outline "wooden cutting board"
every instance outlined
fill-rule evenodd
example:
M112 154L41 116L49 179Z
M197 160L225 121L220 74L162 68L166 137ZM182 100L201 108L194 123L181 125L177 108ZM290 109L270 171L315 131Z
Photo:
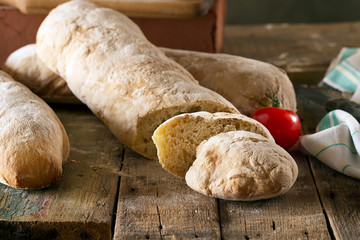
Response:
M90 0L93 2L101 6L115 9L123 13L128 16L133 17L165 18L192 18L201 16L207 13L212 5L214 0ZM58 5L70 0L0 0L0 4L7 4L18 8L22 13L37 14L47 14L52 9Z

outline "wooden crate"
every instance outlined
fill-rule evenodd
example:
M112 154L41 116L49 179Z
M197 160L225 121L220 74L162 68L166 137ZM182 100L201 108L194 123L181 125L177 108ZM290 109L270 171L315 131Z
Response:
M154 44L158 46L180 49L194 50L206 52L218 52L222 49L226 6L226 0L216 0L210 9L205 15L194 18L183 18L179 19L169 18L156 18L132 17L132 19L142 30L148 39ZM1 34L0 41L0 66L2 66L9 54L21 47L27 44L35 42L36 33L39 26L46 15L36 14L24 14L12 7L0 5L0 30Z

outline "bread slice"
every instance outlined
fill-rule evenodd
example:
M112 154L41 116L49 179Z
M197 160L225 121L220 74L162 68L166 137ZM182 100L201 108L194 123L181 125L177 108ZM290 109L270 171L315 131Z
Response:
M157 149L158 158L164 169L179 177L184 178L186 173L192 164L196 157L196 149L202 141L209 139L209 138L222 132L241 130L253 132L257 133L269 139L269 141L274 141L268 130L260 123L242 114L224 113L211 113L202 111L204 112L200 112L178 115L168 120L159 126L155 131L152 137Z
M59 6L50 12L39 28L37 35L37 53L40 59L53 71L61 76L67 83L72 92L84 103L104 122L121 142L135 151L148 158L157 159L156 149L151 139L154 130L164 121L173 116L186 112L203 111L216 112L220 111L229 112L239 112L234 106L219 94L200 86L196 80L181 66L167 57L156 47L147 40L137 25L121 13L111 9L97 7L95 4L85 1L70 1Z
M53 111L44 101L34 94L27 88L21 84L15 81L8 75L0 70L0 127L0 182L16 188L31 189L43 188L51 185L57 182L62 174L62 166L66 161L68 157L70 148L68 137L62 124Z
M253 132L239 131L230 131L232 132L221 133L201 143L197 150L196 159L186 174L186 183L193 189L207 196L231 200L239 200L246 201L264 199L274 197L285 193L293 186L298 174L298 167L291 155L271 140Z

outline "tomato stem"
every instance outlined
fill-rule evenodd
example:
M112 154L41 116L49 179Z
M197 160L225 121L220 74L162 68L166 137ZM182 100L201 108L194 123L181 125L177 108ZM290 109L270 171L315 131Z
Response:
M272 105L270 106L274 107L279 108L280 104L278 97L273 91L271 94L267 94L266 97L270 99L272 101ZM264 107L269 107L269 105L263 102L259 101L258 100L259 105L263 106Z
M277 109L280 105L280 103L278 97L275 93L271 93L273 94L266 96L272 100L272 107L277 107Z

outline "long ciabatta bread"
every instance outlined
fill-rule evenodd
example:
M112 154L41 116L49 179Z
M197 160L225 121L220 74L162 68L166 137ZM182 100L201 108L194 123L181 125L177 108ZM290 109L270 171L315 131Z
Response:
M293 111L296 111L296 98L292 84L285 72L270 64L242 57L225 54L214 54L164 48L158 48L168 57L172 59L181 65L192 74L199 84L212 90L222 95L233 104L242 113L246 115L250 115L260 106L259 102L271 105L271 100L269 96L277 95L279 102L279 107ZM15 79L26 85L35 93L42 97L45 101L52 102L65 102L80 103L72 94L65 81L56 74L51 72L36 56L36 48L35 44L30 44L18 49L9 56L4 64L3 69Z
M67 85L66 81L58 75L51 71L36 55L36 44L30 44L20 48L9 55L4 64L2 68L7 73L13 78L28 87L34 93L42 98L49 96L60 96L64 99L73 95Z
M152 138L157 148L157 152L159 161L166 170L178 177L185 178L185 174L193 163L196 157L196 150L201 142L208 139L213 136L223 132L242 130L257 133L273 141L274 140L269 131L260 123L242 114L226 113L219 113L197 112L195 113L188 113L175 116L161 124L155 131Z
M83 1L71 1L54 8L42 23L37 34L37 53L40 59L52 70L65 79L71 91L95 113L110 129L120 141L137 152L149 158L157 159L156 149L151 139L154 130L164 121L180 113L200 111L219 112L238 112L234 106L219 94L200 86L196 80L187 71L174 61L168 58L157 48L148 41L136 24L122 14L112 9L101 8L89 2Z
M271 106L272 102L271 97L276 96L279 101L279 107L296 112L296 95L292 84L285 71L270 64L252 59L226 54L214 54L191 51L162 48L166 56L172 59L181 65L186 69L198 80L201 85L210 89L220 94L232 103L243 114L250 116L256 110L261 107L260 102Z
M49 186L57 182L62 174L62 166L68 158L70 147L68 137L61 123L54 112L44 101L34 94L27 88L21 84L15 81L8 75L0 70L0 107L1 105L0 116L0 182L16 188L33 189L37 189Z
M205 195L224 199L248 201L263 199L274 197L285 193L291 188L296 180L298 173L298 167L291 155L279 146L272 140L258 134L246 131L229 131L231 132L221 133L201 143L197 149L196 155L196 159L193 164L187 172L185 178L189 187Z

